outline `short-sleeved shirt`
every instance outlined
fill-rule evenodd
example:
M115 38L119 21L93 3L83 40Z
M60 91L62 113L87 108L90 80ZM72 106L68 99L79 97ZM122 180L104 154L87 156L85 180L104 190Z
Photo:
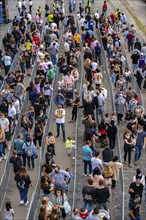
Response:
M60 124L65 123L65 110L63 109L58 109L55 111L55 115L61 116L60 115L64 117L61 118L57 118L56 116L56 123Z
M91 148L85 145L85 146L82 147L82 159L86 161L90 161L91 160L91 156L92 152Z
M13 219L14 211L12 208L8 211L6 209L5 214L5 219L8 220L13 220L14 218Z
M93 157L91 158L92 170L94 170L97 166L99 169L99 165L102 165L102 161L98 158Z
M133 215L136 217L138 217L140 212L139 213L140 209L140 203L138 202L139 203L133 202L132 201L129 205L129 208L132 212L133 210Z
M137 138L136 143L136 145L141 146L145 145L144 144L144 138L146 138L146 132L143 131L139 132L137 130L136 134Z

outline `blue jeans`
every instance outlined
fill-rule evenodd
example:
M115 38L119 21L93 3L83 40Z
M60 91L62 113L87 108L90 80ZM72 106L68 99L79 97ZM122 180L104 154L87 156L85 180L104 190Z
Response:
M137 216L136 218L132 218L132 216L130 220L142 220L141 216Z
M86 201L84 201L83 204L83 208L88 210L89 213L92 209L93 204L91 202L91 204Z
M56 66L57 60L56 55L51 55L51 60L54 66L55 64Z
M62 124L56 123L57 129L57 136L61 135L60 134L60 125L61 127L63 136L63 140L65 140L65 123L60 123Z
M87 166L89 166L89 174L91 174L92 168L91 164L91 160L87 161L88 160L83 160L84 164L84 172L86 176L87 174Z
M135 161L139 160L141 157L143 146L141 146L135 145Z
M26 203L28 199L27 200L28 188L26 188L22 190L19 190L20 198L21 201L25 201L23 202Z
M4 151L4 147L3 143L0 143L0 156L1 158Z
M34 160L33 156L29 157L31 156L27 157L28 168L29 167L30 169L30 162L31 160L32 168L33 170L35 166L34 164Z

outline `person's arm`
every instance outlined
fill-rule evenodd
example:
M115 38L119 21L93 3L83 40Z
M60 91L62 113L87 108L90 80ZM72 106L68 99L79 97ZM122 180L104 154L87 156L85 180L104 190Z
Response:
M132 218L135 219L135 217L133 213L133 209L132 211L131 209L129 213Z
M146 136L144 139L144 147L146 147Z
M110 192L108 188L107 189L107 200L110 196Z
M24 95L25 97L26 95L26 89L24 85L22 83L22 87Z
M68 182L70 178L70 177L69 173L63 170L62 171L63 175L67 178L65 178L66 180L62 183L64 184L68 183Z
M46 137L45 140L46 145L48 146L49 144L48 137Z

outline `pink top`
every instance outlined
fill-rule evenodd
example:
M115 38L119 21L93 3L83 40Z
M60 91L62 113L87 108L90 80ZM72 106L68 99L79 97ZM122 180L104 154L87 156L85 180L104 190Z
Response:
M96 188L98 188L99 184L99 180L101 179L104 180L103 176L101 175L96 175L95 173L94 178L92 175L91 177L93 180L93 186Z
M40 93L41 89L40 91L40 83L36 84L34 82L34 85L38 93Z

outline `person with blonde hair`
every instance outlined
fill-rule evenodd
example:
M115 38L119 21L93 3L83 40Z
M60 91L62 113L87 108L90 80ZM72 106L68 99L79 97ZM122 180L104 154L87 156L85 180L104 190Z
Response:
M92 99L90 95L88 93L85 98L84 105L84 114L85 116L90 115L94 115L94 104Z
M110 168L109 164L106 164L104 167L103 172L102 170L102 175L104 178L105 185L108 187L110 193L110 197L109 197L108 201L111 201L111 189L112 183L113 171L111 167Z

